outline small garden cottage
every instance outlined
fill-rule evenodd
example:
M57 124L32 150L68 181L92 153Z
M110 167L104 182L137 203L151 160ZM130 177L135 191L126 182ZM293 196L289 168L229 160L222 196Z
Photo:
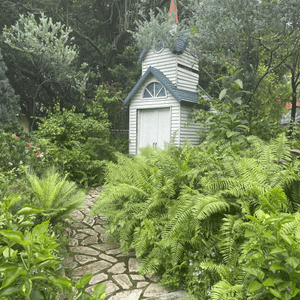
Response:
M197 132L201 129L199 125L192 122L190 114L193 107L199 99L198 91L200 88L198 84L198 65L188 50L188 39L184 36L181 37L173 48L165 48L162 43L155 49L147 51L143 50L138 61L142 63L142 76L124 101L123 105L129 105L129 153L134 154L138 154L140 148L149 145L155 147L164 148L164 142L171 142L176 146L181 146L186 138L193 144L198 144L199 138ZM175 0L171 0L171 10Z

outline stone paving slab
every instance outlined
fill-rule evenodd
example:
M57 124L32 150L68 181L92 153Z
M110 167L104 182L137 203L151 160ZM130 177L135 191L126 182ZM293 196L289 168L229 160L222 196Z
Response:
M123 253L119 243L107 243L104 227L107 223L107 219L101 215L92 218L88 216L93 202L98 196L99 191L101 191L101 187L92 189L86 197L86 207L80 210L75 210L71 215L71 219L67 222L69 227L66 229L66 233L71 237L71 241L68 246L69 253L65 260L65 264L72 270L72 275L79 279L84 274L92 273L93 275L85 290L93 295L93 290L96 284L101 283L106 283L106 300L132 300L153 299L169 300L173 299L184 300L183 296L188 294L177 293L167 294L169 291L164 287L158 284L160 277L156 275L147 275L143 276L138 273L139 263L135 256L135 252Z
M163 295L158 296L145 299L146 300L190 300L189 294L184 291L178 291L176 292L170 293Z

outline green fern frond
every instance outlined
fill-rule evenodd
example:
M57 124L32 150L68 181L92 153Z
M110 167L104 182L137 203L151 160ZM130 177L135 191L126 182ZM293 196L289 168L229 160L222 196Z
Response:
M202 268L209 271L214 274L219 276L219 278L223 279L227 279L231 276L231 272L229 267L223 264L217 264L211 261L206 261L208 262L204 262L200 263L201 268Z
M166 227L166 229L162 232L162 236L166 245L166 246L171 245L172 241L177 237L180 232L185 231L186 226L192 222L195 224L195 217L192 205L194 203L178 201L178 204L175 216L172 218Z
M300 216L299 212L296 213L292 215L290 214L286 214L284 218L283 216L281 219L281 227L279 231L280 234L291 235L293 234L300 229Z
M195 212L196 218L200 221L204 220L213 215L214 214L220 213L224 213L230 209L230 205L226 200L221 198L222 197L214 196L206 196L198 195L197 200L193 209Z
M243 222L240 215L226 215L223 221L221 228L222 238L219 244L220 251L222 255L224 263L228 265L234 265L237 263L239 255L239 244L238 240L243 236L243 232L242 228Z
M37 177L33 172L27 171L26 174L29 184L29 189L34 197L36 204L44 209L47 214L51 217L52 222L55 222L57 220L64 220L75 209L79 209L84 207L85 201L85 194L77 189L76 184L67 180L67 176L61 176L54 168L50 168L41 178Z
M245 289L242 284L237 284L233 285L228 282L229 281L223 280L215 284L211 292L211 299L214 300L239 300L246 299L246 293Z

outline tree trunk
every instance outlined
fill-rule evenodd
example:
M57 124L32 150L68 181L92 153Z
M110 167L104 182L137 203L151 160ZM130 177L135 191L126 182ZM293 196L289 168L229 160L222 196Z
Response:
M291 72L291 76L292 96L292 103L291 118L289 128L288 136L291 136L293 131L293 129L296 119L297 98L297 90L299 83L299 72L297 72L297 70L299 55L297 54L291 65L291 69L290 67Z

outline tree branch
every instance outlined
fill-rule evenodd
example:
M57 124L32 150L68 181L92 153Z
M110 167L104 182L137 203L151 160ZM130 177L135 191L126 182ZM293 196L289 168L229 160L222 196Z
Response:
M39 85L40 86L42 86L54 99L56 96L56 95L54 91L47 85L43 83L45 83L50 80L45 79L44 77L40 75L40 76L36 73L20 66L15 64L14 63L14 67L19 70L22 74L31 78L36 81Z
M97 46L89 37L85 36L82 34L77 30L73 28L72 29L73 31L82 38L87 41L88 41L91 46L96 50L100 57L102 57L102 54L100 50Z

